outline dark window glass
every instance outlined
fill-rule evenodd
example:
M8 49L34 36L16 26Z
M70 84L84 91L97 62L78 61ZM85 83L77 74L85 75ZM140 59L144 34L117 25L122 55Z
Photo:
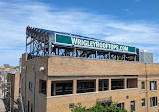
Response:
M42 80L39 80L39 93L42 93L46 95L46 81Z
M70 105L69 103L69 108L73 108L74 104L75 103L71 103Z
M63 95L68 94L72 94L73 84L72 82L63 82L59 83L56 83L56 95Z
M122 110L124 109L124 103L118 103L117 106L119 108Z
M81 93L90 92L94 92L95 90L95 81L77 81L77 93Z
M141 89L145 89L145 82L141 82Z
M54 96L54 83L52 81L51 86L51 96Z
M145 106L145 98L143 98L142 101L142 106Z
M103 91L108 90L108 80L99 80L99 91Z
M115 79L111 80L111 86L112 90L120 89L124 89L124 80L118 80Z
M30 82L29 80L29 90L32 91L33 91L33 82Z
M102 81L99 80L99 91L102 91Z
M157 97L151 97L150 100L150 107L158 106L157 105Z
M135 112L135 101L131 101L131 111L134 112Z

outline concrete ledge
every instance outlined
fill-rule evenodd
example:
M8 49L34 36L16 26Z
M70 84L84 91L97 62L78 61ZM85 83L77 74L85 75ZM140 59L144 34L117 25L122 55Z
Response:
M142 76L140 75L146 76L146 74L52 74L47 75L50 77L80 77L85 76L83 77L90 76L140 76L138 75ZM148 75L159 75L159 74L147 74Z
M81 93L75 94L61 95L56 96L46 97L47 99L56 98L66 97L73 96L82 95L95 94L103 93L110 92L124 91L133 90L137 90L139 88L129 88L125 89L120 89L114 90L108 91L110 90L105 91L93 92Z

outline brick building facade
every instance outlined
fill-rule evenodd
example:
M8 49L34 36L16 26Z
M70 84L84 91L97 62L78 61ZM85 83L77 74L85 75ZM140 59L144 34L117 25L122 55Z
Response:
M51 55L39 57L32 59L28 60L28 54L26 53L22 55L22 68L21 72L22 88L22 94L26 112L70 112L73 104L81 103L88 108L94 105L98 102L103 103L107 103L114 102L120 105L117 106L123 105L125 109L129 111L144 112L157 112L159 109L159 99L159 64L146 63L125 61L98 59L93 59L65 56L56 56L58 55L50 56Z

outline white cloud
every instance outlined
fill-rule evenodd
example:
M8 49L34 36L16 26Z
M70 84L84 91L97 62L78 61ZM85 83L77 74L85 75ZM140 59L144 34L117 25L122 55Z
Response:
M0 29L0 35L1 33L0 42L0 54L2 58L0 60L0 64L3 64L5 62L2 60L7 60L6 63L9 63L8 59L15 60L20 57L20 56L25 50L25 30L26 26L31 25L29 26L37 27L64 32L74 33L92 37L97 38L105 39L105 40L119 43L123 43L123 38L128 45L133 45L138 47L142 49L147 49L155 54L159 47L155 47L159 44L159 26L154 23L149 22L145 21L135 21L131 22L119 21L116 17L109 15L103 15L91 13L84 9L63 9L56 7L53 5L51 6L43 3L37 2L16 2L14 3L0 2L0 24L1 22ZM17 65L19 61L13 61L12 65ZM158 57L159 56L155 55L155 61L157 62ZM12 56L14 51L17 55L14 54L14 57ZM2 53L2 50L7 50L7 51Z

